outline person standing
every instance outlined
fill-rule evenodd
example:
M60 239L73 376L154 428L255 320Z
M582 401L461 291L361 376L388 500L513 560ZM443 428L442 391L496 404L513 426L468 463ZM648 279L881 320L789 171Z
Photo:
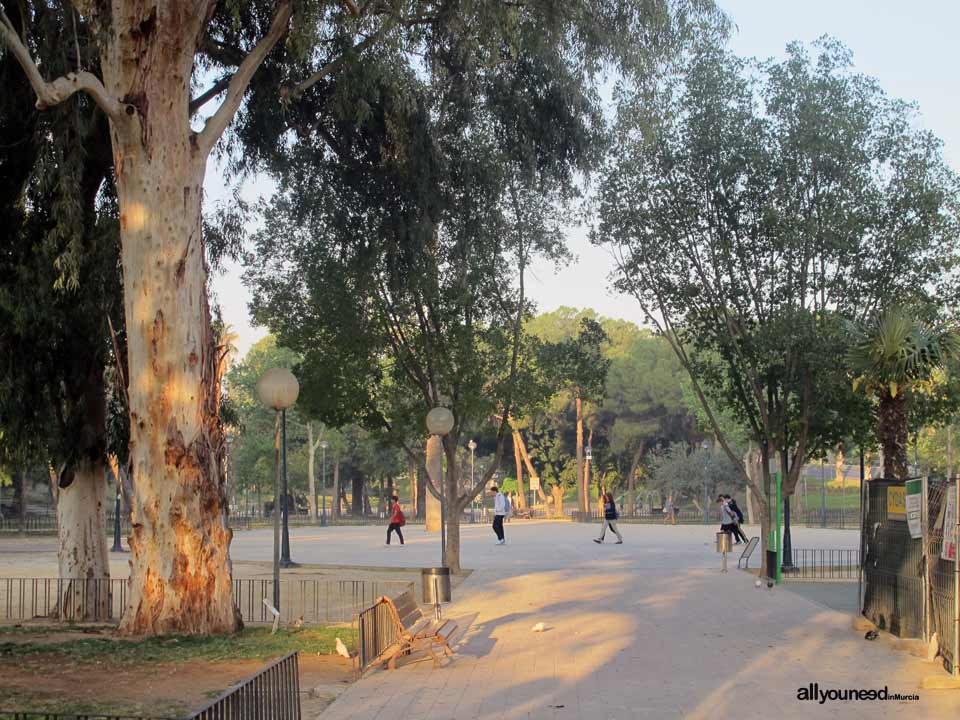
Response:
M594 539L594 543L603 544L606 531L608 526L618 538L616 544L623 544L623 539L615 522L618 518L618 514L615 501L612 493L606 492L602 496L604 516L604 522L601 534L599 539Z
M390 546L391 542L391 534L395 531L399 539L401 547L404 543L404 539L400 528L405 524L405 517L400 506L397 495L391 495L392 505L392 512L387 532L386 542L386 546Z
M733 530L736 538L737 538L735 544L739 544L742 542L747 542L748 540L741 528L744 518L743 514L736 502L730 495L724 495L728 505L736 517Z
M506 495L495 485L490 487L490 492L495 495L493 529L497 537L497 545L505 545L504 527L503 526L505 517L508 512L508 501Z
M667 499L664 505L663 511L665 515L665 524L675 524L675 512L672 495L668 495Z

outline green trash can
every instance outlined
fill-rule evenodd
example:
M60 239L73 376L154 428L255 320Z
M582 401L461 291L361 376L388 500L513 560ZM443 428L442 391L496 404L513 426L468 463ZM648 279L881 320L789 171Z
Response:
M429 605L451 601L451 589L450 572L449 568L441 567L436 567L432 568L422 568L421 573L423 603Z

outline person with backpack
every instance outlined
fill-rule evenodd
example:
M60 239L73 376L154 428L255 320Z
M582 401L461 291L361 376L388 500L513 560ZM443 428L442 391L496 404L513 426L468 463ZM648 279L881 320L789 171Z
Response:
M615 501L612 493L607 492L603 494L602 500L604 515L604 522L600 538L595 538L594 542L600 544L604 543L605 534L608 526L618 538L616 544L623 544L623 539L615 522L618 518L618 514Z
M736 540L735 544L739 544L742 542L748 542L748 539L740 527L744 521L744 517L742 512L733 498L728 494L724 496L728 505L735 515L737 519L732 529Z
M400 528L405 525L405 517L400 506L397 495L391 495L392 505L392 512L387 532L386 542L386 546L390 546L392 533L396 531L401 546L404 545L404 539Z

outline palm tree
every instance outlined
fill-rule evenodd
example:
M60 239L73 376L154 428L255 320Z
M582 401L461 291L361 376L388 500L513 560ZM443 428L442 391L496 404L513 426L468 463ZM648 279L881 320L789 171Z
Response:
M884 477L888 479L905 479L907 475L907 397L910 391L929 385L934 374L943 367L949 359L960 354L960 337L952 330L934 327L916 318L903 308L894 306L879 314L868 326L851 328L852 339L847 354L848 366L855 376L853 387L855 392L859 389L877 398L878 434L884 457Z

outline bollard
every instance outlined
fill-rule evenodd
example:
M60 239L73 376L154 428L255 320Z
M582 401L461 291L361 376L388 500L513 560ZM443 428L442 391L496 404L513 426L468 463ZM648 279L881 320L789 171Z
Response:
M726 574L727 571L727 553L732 550L731 536L730 533L724 532L716 532L716 550L722 554L722 562L721 571Z

